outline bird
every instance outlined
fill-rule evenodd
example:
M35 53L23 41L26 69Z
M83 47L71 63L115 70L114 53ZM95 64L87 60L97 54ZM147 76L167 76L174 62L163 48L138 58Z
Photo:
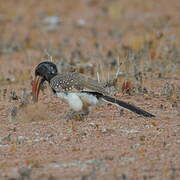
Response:
M91 78L82 73L76 72L71 72L59 73L56 65L52 62L48 61L44 61L36 66L34 74L35 74L34 79L32 83L32 91L33 101L36 102L38 101L39 94L42 84L47 81L52 90L53 94L58 97L63 101L68 104L73 112L74 116L69 116L72 118L76 116L77 114L82 115L86 115L89 113L91 106L96 105L103 101L109 103L113 104L119 107L122 107L142 116L147 117L154 117L156 116L140 108L111 96L109 94L106 90L102 82L98 82L98 81Z

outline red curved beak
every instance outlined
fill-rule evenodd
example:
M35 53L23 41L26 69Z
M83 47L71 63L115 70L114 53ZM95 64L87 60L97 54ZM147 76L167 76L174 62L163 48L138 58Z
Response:
M40 85L42 81L42 77L40 76L36 76L34 80L33 79L32 88L33 101L36 102L38 101L38 98L40 90Z

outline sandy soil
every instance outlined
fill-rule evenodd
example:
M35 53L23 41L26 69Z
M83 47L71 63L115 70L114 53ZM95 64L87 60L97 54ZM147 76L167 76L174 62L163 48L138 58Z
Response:
M180 178L180 107L179 101L180 93L180 22L180 4L178 0L169 1L165 0L154 1L132 0L81 0L77 1L69 0L60 0L44 1L31 0L25 1L20 0L16 1L0 1L0 129L0 180L38 180L75 179L79 180L101 179L105 180L114 179L130 180L139 179L147 180L151 179L156 180L174 180ZM37 104L33 104L31 100L31 83L35 66L40 62L49 59L57 63L60 71L80 71L96 79L99 75L100 81L107 81L112 80L117 72L126 72L125 76L121 78L116 78L112 88L110 86L110 92L118 98L136 105L156 115L156 118L144 118L126 110L107 104L93 108L92 112L82 121L73 120L65 121L61 117L69 112L69 107L59 99L52 96L47 84ZM124 86L125 82L129 82L128 86Z

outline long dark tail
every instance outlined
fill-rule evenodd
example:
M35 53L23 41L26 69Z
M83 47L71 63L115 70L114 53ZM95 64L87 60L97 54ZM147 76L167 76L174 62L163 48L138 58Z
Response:
M120 106L124 107L124 108L128 109L133 112L138 113L136 114L142 115L146 117L154 117L156 116L152 114L150 113L149 113L146 111L142 109L140 109L140 108L125 102L114 98L109 96L104 96L104 94L101 98L104 100L117 105Z
M140 115L143 115L145 117L154 117L156 116L142 109L140 109L140 108L125 102L114 98L109 96L104 95L100 93L94 92L85 92L87 93L95 95L98 99L101 99L107 102L123 107L130 110L131 111Z

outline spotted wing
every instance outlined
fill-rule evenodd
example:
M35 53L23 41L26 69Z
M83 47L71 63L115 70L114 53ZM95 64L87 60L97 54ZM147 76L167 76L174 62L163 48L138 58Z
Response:
M88 77L83 74L76 72L68 72L70 73L60 74L56 75L50 82L50 86L57 92L61 92L72 91L72 89L81 90L87 89L91 90L96 91L103 94L108 94L105 90L103 86L103 83L99 83L99 82Z

